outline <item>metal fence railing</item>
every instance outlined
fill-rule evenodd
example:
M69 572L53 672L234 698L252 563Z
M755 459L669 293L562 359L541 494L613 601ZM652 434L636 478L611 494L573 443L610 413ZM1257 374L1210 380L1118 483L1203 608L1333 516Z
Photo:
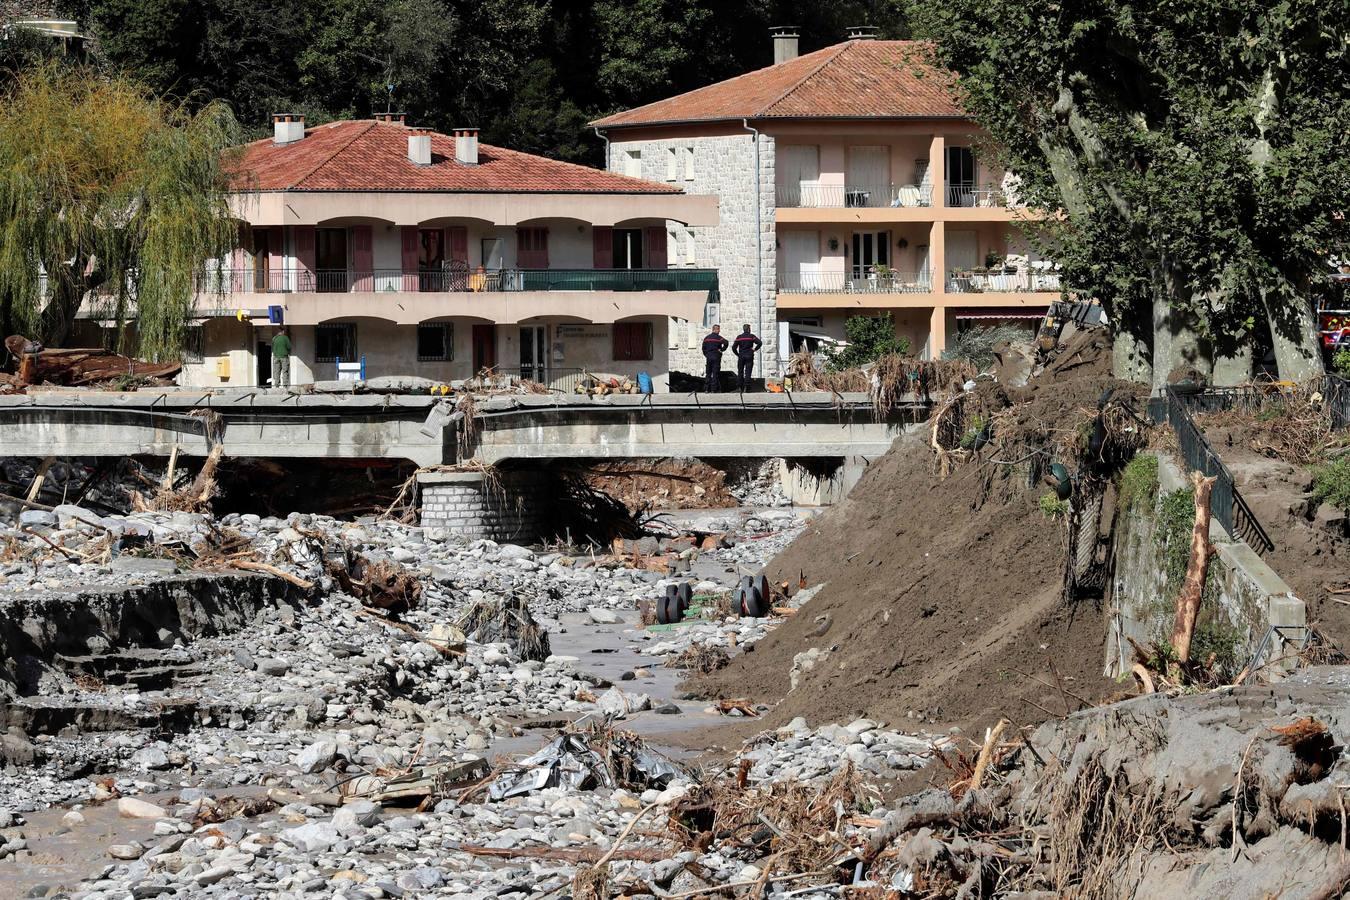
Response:
M868 270L857 272L850 271L836 272L804 273L783 272L778 274L778 292L783 293L797 294L824 293L926 293L931 291L931 285L927 273L904 273Z
M1166 390L1161 409L1177 437L1179 452L1188 469L1216 479L1211 500L1211 508L1214 515L1232 535L1244 541L1259 553L1265 553L1274 549L1273 542L1241 495L1230 471L1212 447L1194 420L1191 410L1198 394L1184 394L1169 386Z
M1350 380L1337 375L1328 373L1324 378L1323 395L1333 429L1342 430L1350 426Z
M992 271L953 270L949 274L947 284L948 293L1039 292L1062 292L1061 274L1051 271L1021 270L1012 272Z
M494 387L509 387L513 382L528 381L543 385L553 391L570 394L575 392L585 374L585 370L577 368L528 366L494 366L480 372L476 378Z
M776 206L784 208L911 208L932 206L932 184L827 184L797 183L780 185L776 190Z
M946 206L951 207L982 208L998 208L1006 205L1006 196L1001 187L991 184L957 183L949 183L946 188Z
M397 268L360 270L348 269L269 268L265 269L209 269L198 278L198 290L205 293L308 293L462 292L565 291L645 291L654 290L707 292L710 302L718 302L718 272L714 269L686 268L645 269L471 269L461 266L413 270Z

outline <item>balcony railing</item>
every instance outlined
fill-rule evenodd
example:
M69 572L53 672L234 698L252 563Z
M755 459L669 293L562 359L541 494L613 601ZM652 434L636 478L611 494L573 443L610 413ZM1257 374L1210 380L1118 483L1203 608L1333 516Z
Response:
M1050 292L1060 293L1062 289L1060 273L1051 271L1020 270L1009 273L1005 271L988 271L954 270L949 273L947 283L947 293Z
M828 293L926 293L931 291L931 283L927 273L910 274L893 272L824 272L820 273L779 273L778 278L778 291L782 293L803 294Z
M951 207L982 208L999 208L1007 205L1007 199L1001 187L993 184L947 184L946 189L946 206Z
M879 208L926 207L932 204L932 186L911 184L792 184L779 186L777 190L777 206L787 208Z
M718 277L716 270L688 268L652 269L512 269L472 270L456 268L416 270L390 269L361 270L289 268L271 268L262 272L252 269L209 269L199 280L199 290L204 293L368 293L407 292L440 293L450 292L485 293L528 291L706 291L711 302L717 301Z

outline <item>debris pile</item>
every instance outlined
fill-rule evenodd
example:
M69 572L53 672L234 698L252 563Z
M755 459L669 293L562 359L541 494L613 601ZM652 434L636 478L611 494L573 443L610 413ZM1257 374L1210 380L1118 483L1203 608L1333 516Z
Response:
M181 368L180 362L156 363L124 356L102 348L47 348L17 334L5 339L5 347L15 364L13 373L0 372L0 387L9 392L24 392L29 386L44 385L79 387L98 386L116 390L132 389L138 386L168 386Z

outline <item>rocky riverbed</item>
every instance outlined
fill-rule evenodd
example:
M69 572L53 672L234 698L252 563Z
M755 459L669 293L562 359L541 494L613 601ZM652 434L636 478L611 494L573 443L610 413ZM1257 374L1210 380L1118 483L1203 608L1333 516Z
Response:
M607 869L611 885L655 895L757 878L762 874L738 843L692 847L668 822L681 802L741 774L742 786L825 782L846 768L876 780L923 765L946 738L895 733L867 720L812 730L803 721L754 740L731 760L696 759L663 743L672 733L726 721L718 710L678 693L679 670L662 665L694 644L742 652L774 627L776 619L710 618L672 627L641 628L638 605L663 593L663 576L597 553L467 541L431 529L295 515L286 519L170 513L101 517L71 506L30 512L0 533L0 620L10 614L11 674L0 685L9 730L0 746L0 876L21 895L84 897L268 897L541 896L569 892L577 872L614 847ZM731 533L730 546L690 555L690 576L705 597L723 593L783 547L803 524L796 512L779 509L702 515L700 528ZM412 574L421 596L395 621L343 590L328 562L339 551ZM547 638L547 652L514 640L478 640L460 630L468 610L506 600L520 601ZM275 571L236 576L281 586L215 622L201 587L232 577L221 549ZM541 787L504 793L492 779L519 777L515 761L549 748L562 728L576 735L581 747L548 763L557 770ZM104 606L109 596L126 598L120 617ZM842 842L862 827L839 823ZM595 768L591 748L608 760Z

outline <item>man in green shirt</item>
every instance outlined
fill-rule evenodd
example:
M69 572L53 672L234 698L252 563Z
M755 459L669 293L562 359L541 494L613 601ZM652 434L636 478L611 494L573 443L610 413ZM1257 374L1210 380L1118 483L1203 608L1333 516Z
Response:
M292 348L291 340L285 327L281 327L272 339L272 387L290 387L290 366L289 359Z

